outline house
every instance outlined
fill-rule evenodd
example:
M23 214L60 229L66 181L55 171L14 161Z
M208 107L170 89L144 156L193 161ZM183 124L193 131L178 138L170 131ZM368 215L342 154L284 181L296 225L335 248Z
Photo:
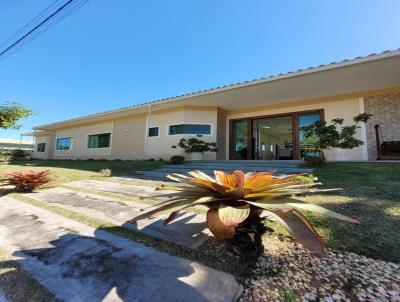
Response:
M33 150L34 144L32 140L12 139L0 138L0 149L9 150L19 149L20 150L29 150L27 151Z
M202 135L204 140L217 142L218 153L204 154L204 159L214 160L239 159L301 159L309 144L302 134L301 127L322 119L329 121L338 117L344 118L344 125L352 123L354 116L364 112L373 114L372 119L358 130L357 137L365 142L363 146L348 150L336 151L332 158L340 160L374 160L377 156L377 149L374 125L380 124L381 140L400 142L400 49L301 70L178 96L39 126L34 128L35 146L33 156L37 158L56 159L131 159L168 158L173 155L181 153L181 149L171 149L181 138Z

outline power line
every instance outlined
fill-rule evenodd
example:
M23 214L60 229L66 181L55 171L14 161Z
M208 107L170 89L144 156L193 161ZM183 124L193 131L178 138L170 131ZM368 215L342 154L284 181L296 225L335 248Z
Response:
M16 32L10 37L1 44L0 43L0 48L4 46L9 42L10 42L26 29L36 21L38 20L49 11L50 11L51 8L54 7L57 2L59 2L59 0L56 0L52 3L33 18Z
M78 1L74 0L68 0L47 17L36 25L24 35L18 39L4 50L0 52L0 60L7 54L11 55L35 39L40 35L47 31L51 26L56 24L89 1L89 0ZM22 31L35 21L39 19L54 6L59 1L57 0L45 9L34 18L30 21L2 44L3 45L18 35Z

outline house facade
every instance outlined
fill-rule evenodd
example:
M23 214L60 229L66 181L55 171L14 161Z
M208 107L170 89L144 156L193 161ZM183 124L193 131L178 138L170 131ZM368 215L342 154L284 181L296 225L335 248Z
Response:
M374 160L377 155L374 125L380 124L381 137L387 140L400 141L400 50L396 50L307 69L212 89L91 115L35 127L32 134L35 138L34 157L48 159L119 159L126 160L158 158L168 159L171 155L182 154L182 150L170 148L183 137L188 138L201 135L204 140L217 143L218 152L204 154L204 160L240 160L249 159L280 160L301 159L312 143L303 137L301 128L318 120L328 121L339 117L344 119L344 125L352 124L354 116L366 112L374 115L368 123L357 130L357 138L365 142L363 146L348 150L331 150L330 158L337 160Z

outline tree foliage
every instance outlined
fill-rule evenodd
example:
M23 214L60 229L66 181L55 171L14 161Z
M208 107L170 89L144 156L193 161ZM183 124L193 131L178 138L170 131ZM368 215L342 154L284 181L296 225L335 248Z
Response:
M33 114L31 110L27 108L23 105L19 103L15 102L9 102L4 104L0 104L0 129L19 129L21 126L18 122L20 119L25 118Z
M332 120L329 126L326 121L318 121L308 126L302 127L303 132L305 138L317 137L318 138L315 142L315 147L321 149L333 148L336 147L346 149L351 149L360 146L364 144L364 142L354 137L358 128L360 128L359 123L366 123L372 115L370 114L364 113L358 115L353 118L354 124L346 126L341 126L345 120L341 118L336 118Z
M215 142L206 142L200 139L202 137L201 135L197 135L197 137L195 137L187 139L183 138L178 142L177 146L172 146L170 147L175 149L175 148L179 147L183 149L185 153L189 154L197 152L203 153L206 152L215 152L217 151L216 144Z

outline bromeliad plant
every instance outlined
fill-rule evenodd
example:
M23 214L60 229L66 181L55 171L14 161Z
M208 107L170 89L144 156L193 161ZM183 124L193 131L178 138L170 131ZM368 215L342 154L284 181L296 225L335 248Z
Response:
M208 227L217 240L228 239L234 237L236 228L247 220L264 212L285 227L292 236L313 254L322 257L328 256L325 242L299 210L310 211L352 223L359 224L358 220L343 215L329 210L314 204L306 203L291 198L296 194L300 194L333 190L319 190L312 187L321 183L299 183L296 179L300 174L289 175L282 177L276 177L272 175L275 171L254 173L245 173L241 171L235 171L231 173L225 173L221 171L214 171L215 179L200 171L190 171L188 176L176 173L166 176L170 179L186 185L178 186L161 185L157 190L171 190L175 192L159 195L172 197L153 207L157 207L135 218L131 222L166 214L170 216L164 221L166 225L174 220L180 212L186 208L201 205L208 207L207 218Z
M47 170L36 172L32 171L22 172L14 172L7 174L4 180L4 185L11 185L15 186L16 191L26 192L30 192L52 181L51 172Z

